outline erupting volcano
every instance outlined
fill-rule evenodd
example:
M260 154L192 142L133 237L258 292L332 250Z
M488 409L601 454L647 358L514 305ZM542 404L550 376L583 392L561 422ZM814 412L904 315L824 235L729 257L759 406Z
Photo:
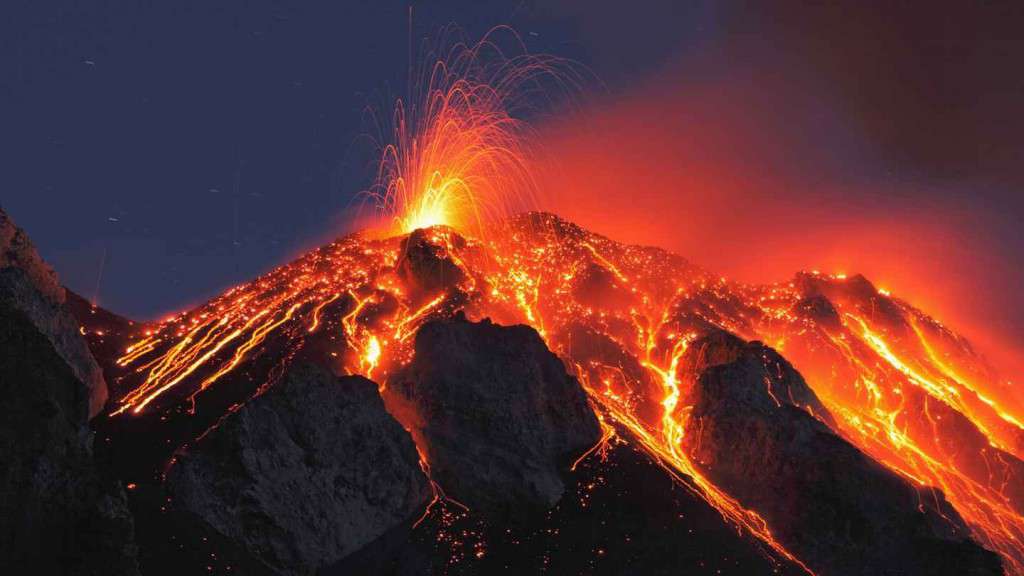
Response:
M891 566L898 571L914 565L965 573L1024 574L1024 408L1012 386L966 340L914 305L913 295L891 295L861 276L799 271L786 283L752 284L729 281L659 248L622 244L542 211L530 171L531 157L540 152L522 115L522 102L554 85L569 92L583 83L581 72L560 59L527 55L508 57L488 38L474 46L458 45L423 74L412 97L396 106L375 185L364 199L378 214L379 230L345 236L199 306L156 323L132 323L80 303L81 329L107 377L111 400L95 425L113 467L130 487L160 486L191 450L289 380L293 365L309 362L375 382L388 413L410 434L431 495L408 527L411 531L429 520L454 551L473 541L463 567L488 554L488 540L466 527L498 505L465 487L448 439L439 441L440 418L460 418L444 396L431 403L425 381L449 382L430 356L466 378L479 342L505 342L504 326L526 325L514 352L494 343L496 357L515 357L535 348L531 328L569 376L552 380L545 360L525 372L585 392L585 404L573 404L567 391L565 413L593 412L600 430L571 435L551 453L569 457L562 472L588 467L600 478L610 451L641 454L675 484L712 506L724 522L768 556L777 571L829 575L878 571L895 550L919 546ZM482 403L484 395L440 387L442 391ZM278 553L256 548L254 554L274 567ZM361 386L364 380L342 379L334 391ZM530 490L547 495L546 480L535 480ZM541 411L552 423L560 420L555 411Z
M723 330L746 340L761 340L787 357L806 379L813 396L781 398L774 382L778 368L765 356L763 384L780 409L790 402L914 485L922 511L945 496L979 543L1001 554L1009 573L1021 573L1024 530L1024 428L1009 388L965 341L908 303L878 290L865 278L801 272L784 284L757 286L734 283L694 267L681 258L655 248L622 245L542 212L491 223L487 240L466 237L443 225L377 241L354 235L336 241L196 309L130 333L113 382L125 390L110 418L129 419L148 414L200 416L218 386L248 386L247 395L272 387L277 366L301 354L326 354L337 372L364 375L377 381L386 400L391 392L389 382L412 360L414 338L421 325L462 311L471 319L532 326L580 381L605 429L604 438L586 457L593 458L609 443L623 441L657 460L673 478L708 501L728 521L755 536L784 558L800 558L773 534L780 528L713 480L715 463L702 461L703 422L693 415L694 379L702 365L723 362L704 357L719 353L707 339Z

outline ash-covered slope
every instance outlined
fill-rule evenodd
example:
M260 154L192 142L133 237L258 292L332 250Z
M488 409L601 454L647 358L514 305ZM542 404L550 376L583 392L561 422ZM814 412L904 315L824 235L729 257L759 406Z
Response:
M746 340L760 340L777 350L805 376L807 387L790 386L765 423L771 438L791 438L790 431L812 427L838 461L888 479L850 500L908 520L888 532L906 543L920 535L985 574L999 568L970 539L999 554L1009 573L1022 574L1024 526L1021 504L1021 410L1005 384L963 340L901 299L894 299L862 278L799 273L791 282L764 286L741 285L716 277L661 249L622 245L547 214L529 214L496 226L485 239L467 239L442 226L391 239L345 237L192 310L153 326L139 326L116 358L99 359L126 393L112 400L108 416L97 422L114 468L128 481L159 487L163 469L174 450L216 427L225 413L272 388L297 360L314 361L338 373L362 374L381 384L391 413L411 431L431 466L430 428L396 406L395 399L431 401L430 373L443 373L450 358L436 353L419 371L419 381L402 380L418 359L417 333L431 321L449 321L460 311L472 320L491 318L497 325L530 325L584 390L591 408L618 440L660 465L680 491L742 531L746 549L760 548L789 568L803 564L824 574L838 569L821 557L852 557L852 549L876 550L863 540L823 537L811 547L786 536L799 525L762 498L796 507L796 518L835 506L827 487L809 493L796 477L780 476L769 493L749 493L702 464L694 411L715 412L702 401L701 375L685 369L694 345L722 329ZM459 523L486 522L486 505L464 514L456 503L441 501L417 527L396 528L377 541L376 548L407 550L422 529L433 530L435 543ZM563 537L574 542L650 532L617 527L613 517L585 530L579 514L564 523L578 532ZM472 494L480 478L438 458L437 489L469 483L456 491ZM495 407L480 406L481 421L451 427L434 441L458 448L457 430L486 431ZM864 570L924 570L922 557L911 554L888 563L878 556ZM472 549L460 569L524 565ZM813 469L814 450L779 443L793 469ZM906 506L906 495L939 502L933 510L955 509L936 525L932 508ZM485 534L509 555L514 549L487 527L464 531L458 542L473 540L466 533ZM526 436L523 451L534 454L553 439ZM482 365L491 363L487 346L465 351ZM594 572L596 564L573 563L563 556L567 571ZM752 385L737 373L727 389ZM477 369L466 385L481 384L486 372ZM370 566L389 555L361 555ZM473 402L500 402L500 396L481 395ZM597 449L584 462L599 462ZM571 473L561 483L575 486Z

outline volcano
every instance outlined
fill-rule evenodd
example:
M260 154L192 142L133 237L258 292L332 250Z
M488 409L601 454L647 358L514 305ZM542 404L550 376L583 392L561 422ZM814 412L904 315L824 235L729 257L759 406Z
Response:
M1023 574L1024 559L1024 412L1012 389L967 341L906 301L877 288L865 277L802 272L783 284L753 285L729 281L659 248L621 244L547 213L531 212L493 223L482 236L439 225L385 237L360 232L339 239L194 308L155 323L133 322L64 291L6 215L2 272L6 349L25 348L4 362L5 402L13 410L64 381L78 383L76 398L40 400L77 406L66 437L96 436L72 459L65 451L49 455L48 469L90 470L88 491L68 480L68 500L108 502L103 530L129 573L165 573L368 574L589 573ZM89 506L64 520L32 521L37 532L4 534L6 544L54 533L79 534L96 514ZM39 469L39 451L17 446L38 423L29 417L7 426L4 450L25 469ZM52 557L67 572L96 573L95 558ZM4 502L8 518L34 514L15 497ZM28 497L13 467L4 492ZM38 563L45 547L11 562ZM43 388L41 365L60 374ZM82 539L63 537L66 546L80 548Z

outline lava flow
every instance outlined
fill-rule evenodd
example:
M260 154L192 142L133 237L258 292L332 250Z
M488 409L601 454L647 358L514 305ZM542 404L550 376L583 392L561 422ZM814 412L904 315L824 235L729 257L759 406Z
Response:
M192 310L140 330L118 361L126 391L111 417L200 409L220 383L233 379L251 381L247 395L269 387L282 364L303 353L330 359L338 372L360 373L379 382L386 400L388 377L411 360L411 338L424 322L463 311L471 318L532 325L578 378L606 427L654 458L674 478L781 557L803 565L776 537L765 518L712 483L693 459L685 431L689 412L685 391L693 383L683 361L690 343L713 328L769 343L794 363L830 412L835 431L876 460L913 482L924 500L939 489L969 525L977 542L1000 554L1009 573L1024 575L1024 407L1014 401L1009 387L964 340L908 303L877 289L863 278L804 273L782 284L744 285L719 278L659 249L620 244L543 213L513 214L532 202L522 123L513 118L510 96L551 71L556 61L527 57L488 64L480 55L494 47L487 42L462 49L430 69L414 107L398 106L394 119L394 143L385 147L378 185L371 196L394 232L385 238L356 234L338 240Z

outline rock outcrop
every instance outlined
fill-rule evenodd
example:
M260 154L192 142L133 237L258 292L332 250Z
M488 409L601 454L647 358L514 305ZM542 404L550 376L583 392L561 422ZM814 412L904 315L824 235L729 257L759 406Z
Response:
M311 363L292 367L280 383L225 418L218 427L178 455L166 476L166 485L175 510L190 514L280 574L310 574L339 560L424 509L431 496L430 484L421 470L416 449L407 432L386 411L375 384L358 376L338 378Z
M141 325L94 304L71 289L65 288L65 300L67 308L85 332L84 337L89 349L102 371L106 384L108 397L113 400L121 399L129 390L125 389L123 376L127 369L117 364L117 360L123 355L133 339L141 332Z
M465 240L451 230L443 227L429 229L417 229L401 242L399 258L395 265L396 273L410 291L410 297L415 303L420 303L425 299L432 298L443 292L450 293L457 290L459 284L465 280L466 274L451 257L446 242L460 248L465 245Z
M0 574L138 575L133 520L126 504L125 494L117 482L104 476L95 464L92 451L93 436L88 426L91 392L52 341L52 333L46 334L20 306L11 304L9 293L0 298L0 511ZM11 280L10 270L5 271L7 281Z
M54 271L41 259L33 245L23 230L17 227L4 211L0 208L0 299L24 313L47 338L62 359L88 391L88 414L90 418L101 411L107 399L107 387L101 370L92 355L79 330L80 326L67 307L65 290L60 284Z
M600 439L600 426L578 382L566 373L564 365L546 346L534 329L523 325L503 327L486 320L475 324L458 315L454 319L429 322L420 328L415 338L414 357L407 369L393 378L388 388L389 402L401 406L393 409L414 434L429 463L432 477L451 497L484 514L518 514L555 505L564 490L560 469Z
M798 373L779 355L759 342L747 343L718 331L693 344L687 363L693 371L694 385L682 403L692 407L686 430L690 454L716 485L765 517L779 541L818 573L834 575L903 574L1002 574L999 558L971 541L969 529L937 489L917 488L868 457L834 433L825 423L829 417Z

